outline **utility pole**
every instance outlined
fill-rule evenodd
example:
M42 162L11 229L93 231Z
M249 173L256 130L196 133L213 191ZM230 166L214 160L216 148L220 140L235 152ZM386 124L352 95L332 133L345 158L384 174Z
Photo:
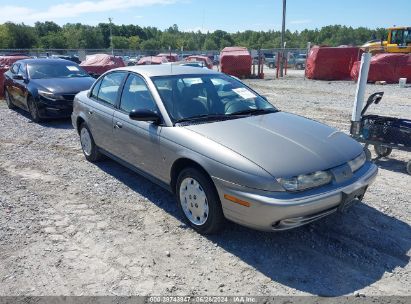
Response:
M112 17L108 18L109 22L110 34L110 46L112 55L114 56L113 44L112 29L112 18L110 18Z
M284 62L285 52L285 31L286 13L286 0L283 0L283 12L282 25L281 42L281 46L282 52L281 51L280 69L280 77L283 77Z

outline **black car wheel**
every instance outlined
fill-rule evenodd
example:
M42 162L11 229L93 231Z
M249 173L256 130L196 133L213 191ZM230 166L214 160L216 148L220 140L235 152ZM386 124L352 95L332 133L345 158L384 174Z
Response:
M392 148L383 146L381 145L374 145L374 149L376 153L379 157L386 157L390 155L392 151Z
M86 159L91 162L95 162L99 161L102 157L101 153L99 152L98 148L95 143L90 131L86 123L82 123L79 130L81 147Z
M9 93L7 89L6 88L4 89L5 99L6 103L8 108L11 109L15 109L16 107L13 103L13 102Z
M212 234L218 232L223 227L224 221L224 217L220 201L216 190L212 182L208 176L200 170L193 167L190 167L183 170L179 175L177 180L176 193L179 208L186 221L193 228L200 233L205 234Z
M38 109L37 105L34 100L33 97L29 96L27 101L29 112L31 116L32 121L37 123L41 122L41 118L40 118Z

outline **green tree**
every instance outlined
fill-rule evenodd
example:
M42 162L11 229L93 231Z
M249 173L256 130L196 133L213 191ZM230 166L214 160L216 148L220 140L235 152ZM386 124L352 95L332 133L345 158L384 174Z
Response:
M9 48L11 38L9 34L8 29L6 25L1 24L0 27L0 48Z
M137 25L118 25L112 24L113 43L115 48L124 48L150 50L168 49L169 45L173 49L200 50L198 49L218 50L228 46L243 46L254 49L262 48L267 49L280 47L281 35L280 31L247 31L234 33L218 30L210 33L192 32L181 32L176 23L163 31L155 27L141 27ZM61 27L53 22L48 21L44 22L36 22L34 27L22 24L6 23L0 26L0 48L31 48L36 46L46 48L110 48L110 25L106 23L101 23L96 26L83 25L79 23L75 24L68 23ZM285 34L288 48L305 48L308 41L314 44L331 46L346 45L361 45L368 40L386 38L387 32L384 28L370 29L362 27L356 28L338 25L330 25L319 29L290 32L288 29Z
M153 39L149 39L144 41L140 44L142 50L156 50L160 49L160 44L157 40Z
M78 24L67 24L63 26L63 35L67 43L67 48L105 48L104 40L103 35L99 27L88 26L77 23Z
M204 50L217 50L218 48L218 47L214 40L210 37L207 37L205 41L202 48Z
M113 48L118 49L128 49L129 47L129 39L125 37L119 36L113 36L112 38L113 44Z
M161 47L165 49L168 49L168 47L172 47L170 48L175 49L177 48L177 35L167 31L162 33L160 41Z
M62 30L60 26L53 22L47 21L45 22L36 22L34 27L37 34L41 37L48 35L50 33L57 33L61 31Z
M132 36L128 38L128 43L129 49L135 50L139 49L141 40L139 36Z
M39 43L40 41L39 47L42 48L64 49L68 47L67 42L63 35L59 33L49 33L49 34L40 38Z
M7 32L9 36L8 44L8 48L12 48L21 49L31 48L35 46L37 41L37 36L33 27L28 26L23 24L16 24L9 22L5 23Z

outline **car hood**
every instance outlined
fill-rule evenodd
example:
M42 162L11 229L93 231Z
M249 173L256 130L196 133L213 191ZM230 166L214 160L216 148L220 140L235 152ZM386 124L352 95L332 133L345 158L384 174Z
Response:
M88 90L91 86L94 83L95 79L91 77L74 77L72 78L62 78L40 79L34 79L30 81L31 85L35 85L38 89L45 89L51 92L56 94L69 93L77 93L84 90Z
M262 168L275 177L289 177L332 168L343 164L359 155L362 150L362 146L342 132L315 121L299 116L283 112L275 113L211 123L184 126L188 129L200 135L210 139L236 152Z

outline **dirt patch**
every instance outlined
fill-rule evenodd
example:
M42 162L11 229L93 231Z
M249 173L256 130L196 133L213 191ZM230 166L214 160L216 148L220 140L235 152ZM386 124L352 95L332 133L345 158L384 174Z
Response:
M208 237L198 235L182 223L172 195L120 165L108 160L96 165L87 162L81 154L78 136L67 120L33 125L24 113L8 110L4 103L0 101L0 122L3 127L0 137L0 295L150 295L154 294L197 295L293 295L297 294L334 295L352 294L358 291L366 295L411 295L410 267L411 229L410 201L411 177L405 173L405 161L411 158L409 154L396 151L388 158L378 161L380 172L376 182L369 190L362 204L358 204L343 214L336 214L307 226L281 233L262 233L228 223L223 235ZM283 80L246 81L283 110L313 118L347 132L355 88L352 82L324 82L304 80L296 75ZM395 86L368 86L367 94L382 89L387 93L380 105L373 108L374 112L387 115L402 116L411 115L411 89L400 89Z

